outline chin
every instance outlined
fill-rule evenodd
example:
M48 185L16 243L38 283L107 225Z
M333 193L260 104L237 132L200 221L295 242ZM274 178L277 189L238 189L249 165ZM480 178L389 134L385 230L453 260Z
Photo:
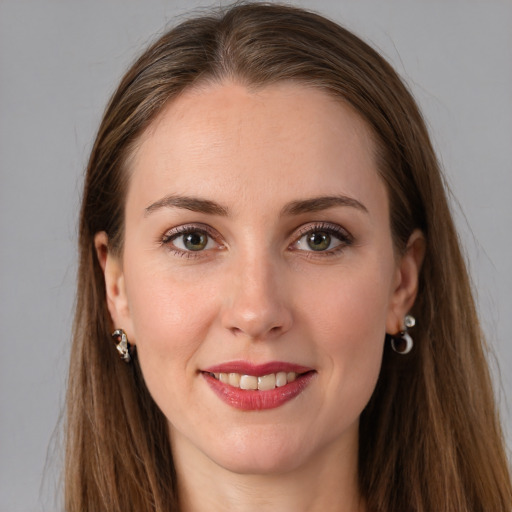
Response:
M251 458L247 458L234 457L230 458L222 457L227 460L216 461L218 464L226 470L241 475L258 475L262 476L288 473L295 470L299 467L301 462L295 456L285 457L273 454L264 454L260 453Z
M304 443L295 443L288 437L274 433L263 436L253 436L249 439L242 435L223 444L216 453L211 456L212 460L225 469L234 473L252 475L265 475L285 473L295 470L302 464L307 456L303 448ZM227 445L230 449L226 450Z

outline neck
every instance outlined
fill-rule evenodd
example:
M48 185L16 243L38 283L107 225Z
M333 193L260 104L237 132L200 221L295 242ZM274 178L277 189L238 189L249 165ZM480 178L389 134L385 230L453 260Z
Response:
M276 472L269 474L243 474L234 472L220 466L203 454L191 456L182 440L178 443L173 443L173 452L179 486L180 511L185 512L221 511L226 512L263 512L279 510L293 510L297 512L364 512L365 508L358 490L357 471L357 443L353 444L348 450L344 447L329 445L320 453L300 466L285 472Z

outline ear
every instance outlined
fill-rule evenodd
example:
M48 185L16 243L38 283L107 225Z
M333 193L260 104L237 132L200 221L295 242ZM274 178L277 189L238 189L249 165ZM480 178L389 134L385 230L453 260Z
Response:
M395 277L386 325L386 332L392 334L399 333L404 327L403 322L406 315L413 306L417 294L418 288L419 274L425 253L426 243L423 233L419 230L415 230L409 238L405 252L400 257L397 264Z
M133 332L130 312L126 292L123 268L121 259L110 251L108 245L108 235L104 232L99 232L95 234L94 240L97 257L104 274L107 306L111 317L114 328L121 328L126 332L131 345L133 345Z

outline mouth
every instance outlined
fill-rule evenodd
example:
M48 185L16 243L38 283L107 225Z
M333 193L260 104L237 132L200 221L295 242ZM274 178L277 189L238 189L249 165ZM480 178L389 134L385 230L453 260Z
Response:
M302 393L308 386L317 372L314 369L286 363L271 363L256 366L243 362L236 362L209 368L200 372L216 395L231 407L242 410L259 410L276 408L291 400Z
M291 372L283 372L271 373L266 375L260 376L236 373L212 372L208 372L208 375L213 378L222 383L241 390L252 390L267 391L282 387L295 381L301 376L308 372L301 373Z

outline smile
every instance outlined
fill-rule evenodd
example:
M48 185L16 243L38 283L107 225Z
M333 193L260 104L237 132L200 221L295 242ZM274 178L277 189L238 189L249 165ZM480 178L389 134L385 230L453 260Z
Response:
M277 408L301 394L309 385L317 372L311 368L285 363L270 363L262 365L254 365L244 362L234 362L209 368L201 373L210 387L221 400L233 408L249 411L253 411Z
M266 391L281 387L295 381L300 374L293 372L283 372L285 371L262 376L258 376L235 373L210 373L215 379L232 387L244 390L253 390Z

